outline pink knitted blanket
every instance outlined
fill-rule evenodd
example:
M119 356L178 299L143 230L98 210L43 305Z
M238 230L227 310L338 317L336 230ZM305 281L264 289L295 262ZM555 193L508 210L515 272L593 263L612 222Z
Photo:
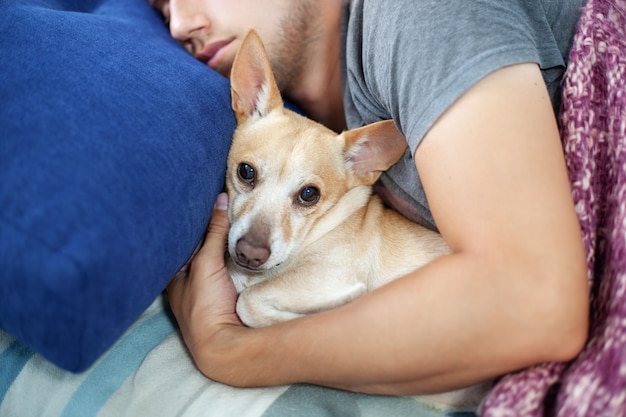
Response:
M563 86L563 102L560 116L561 132L574 197L586 246L591 308L591 327L587 345L577 359L568 364L556 363L546 364L504 377L496 386L484 404L482 415L486 417L602 416L611 417L626 416L626 0L589 0L580 19Z

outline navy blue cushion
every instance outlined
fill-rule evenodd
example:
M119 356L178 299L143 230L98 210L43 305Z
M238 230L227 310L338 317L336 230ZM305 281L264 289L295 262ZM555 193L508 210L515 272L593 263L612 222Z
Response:
M161 291L192 253L204 233L215 197L222 190L226 156L235 122L231 111L228 81L188 55L170 36L159 15L143 0L0 0L0 249L0 327L54 363L71 371L84 370L109 348Z

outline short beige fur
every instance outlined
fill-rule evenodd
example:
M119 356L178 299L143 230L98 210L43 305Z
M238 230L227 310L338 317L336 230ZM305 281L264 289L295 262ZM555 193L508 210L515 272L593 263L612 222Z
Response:
M228 215L231 225L228 240L228 268L239 294L237 312L241 320L250 327L261 327L340 306L449 252L449 248L439 234L412 222L385 206L378 196L372 194L372 183L406 152L406 142L392 121L388 120L338 134L313 121L285 108L262 42L253 29L243 42L233 65L231 76L232 106L238 123L228 158L226 184L229 200ZM449 393L420 398L429 405L440 408L473 409L484 395L487 384Z

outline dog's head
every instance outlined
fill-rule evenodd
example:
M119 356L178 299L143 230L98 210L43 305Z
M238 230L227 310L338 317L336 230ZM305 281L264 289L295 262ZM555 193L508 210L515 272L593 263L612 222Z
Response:
M231 222L229 237L229 254L238 265L252 271L266 271L289 261L312 231L324 224L328 227L327 216L341 216L336 207L340 201L349 206L351 202L345 196L349 191L360 187L368 197L370 187L382 173L405 153L406 143L391 121L385 121L337 134L324 126L285 108L261 40L255 31L250 31L240 47L231 71L231 85L232 105L238 124L232 143L227 164L226 186L229 197L228 215ZM366 198L357 204L361 206L367 202Z

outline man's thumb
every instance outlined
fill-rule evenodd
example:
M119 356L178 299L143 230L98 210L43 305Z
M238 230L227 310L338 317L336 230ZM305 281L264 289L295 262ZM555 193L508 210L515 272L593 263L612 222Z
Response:
M214 208L218 210L226 210L228 206L228 195L225 193L220 193L217 197Z

